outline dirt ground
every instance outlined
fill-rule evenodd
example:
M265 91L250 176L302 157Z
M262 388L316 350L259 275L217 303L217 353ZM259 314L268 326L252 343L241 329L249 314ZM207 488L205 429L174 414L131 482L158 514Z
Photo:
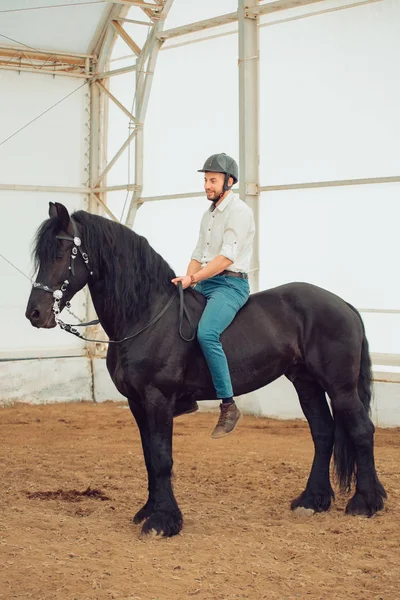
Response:
M109 403L98 405L80 403L39 406L18 405L0 411L0 599L67 600L175 600L195 598L199 600L276 600L398 600L400 596L400 429L376 431L376 459L378 472L389 496L385 512L370 519L344 515L346 498L338 496L330 512L309 517L297 516L289 510L289 503L305 486L314 452L307 424L297 421L278 421L245 417L238 431L223 440L211 440L210 433L217 415L202 412L181 417L175 421L174 446L175 493L185 518L183 533L171 539L140 538L140 526L132 525L131 518L146 500L146 478L138 432L129 411L121 405Z

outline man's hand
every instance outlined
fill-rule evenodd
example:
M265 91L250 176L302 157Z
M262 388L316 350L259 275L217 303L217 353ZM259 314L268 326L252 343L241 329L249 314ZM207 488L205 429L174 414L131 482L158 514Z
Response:
M183 276L172 279L171 281L177 286L179 282L182 282L182 286L184 290L192 285L192 283L190 275L185 275L187 276Z

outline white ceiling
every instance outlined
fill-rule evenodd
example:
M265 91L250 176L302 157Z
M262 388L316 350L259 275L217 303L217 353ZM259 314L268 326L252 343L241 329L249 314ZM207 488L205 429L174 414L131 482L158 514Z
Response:
M0 46L28 46L35 49L41 49L78 54L87 54L92 50L94 41L101 31L112 5L108 1L90 0L0 0Z

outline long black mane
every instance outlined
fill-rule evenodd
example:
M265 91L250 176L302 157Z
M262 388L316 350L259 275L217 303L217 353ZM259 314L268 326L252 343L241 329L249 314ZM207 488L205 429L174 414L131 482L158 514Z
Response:
M112 311L117 321L124 322L133 318L137 320L147 312L155 295L165 292L171 293L175 289L170 280L176 275L166 261L151 247L146 238L137 234L125 226L100 216L91 214L83 210L73 213L72 217L77 224L82 242L82 250L88 254L90 266L94 273L94 279L103 281L103 300L105 310ZM56 237L61 230L60 218L53 217L42 224L36 235L33 253L33 258L36 269L55 260L59 249L59 242Z

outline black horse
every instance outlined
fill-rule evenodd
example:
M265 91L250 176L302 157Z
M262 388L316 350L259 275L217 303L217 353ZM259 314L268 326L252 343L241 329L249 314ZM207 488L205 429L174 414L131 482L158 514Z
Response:
M174 273L164 259L152 249L147 240L122 225L84 211L75 212L71 217L64 205L50 203L49 217L38 230L34 255L38 275L29 299L26 316L35 327L51 328L56 325L51 291L63 290L62 298L55 295L60 310L87 283L102 326L111 340L129 339L121 343L109 344L107 366L116 388L126 397L139 428L148 475L148 500L134 518L135 524L144 521L143 532L153 531L166 536L176 535L182 527L182 516L171 487L173 416L192 410L195 400L216 399L210 375L197 341L187 342L178 335L179 311L176 288L171 282ZM316 453L305 490L290 504L292 509L302 507L316 511L327 511L334 496L329 477L330 460L334 449L334 462L341 490L349 491L354 480L356 492L347 504L346 513L371 516L383 507L386 494L376 474L373 447L374 427L369 417L371 394L371 363L363 324L360 315L352 306L330 292L306 283L291 283L253 295L221 338L227 354L235 396L251 392L284 375L293 383L311 430ZM189 288L184 293L186 306L194 321L198 322L205 305L204 296ZM331 400L332 416L329 409L326 393ZM136 336L148 324L146 330Z

